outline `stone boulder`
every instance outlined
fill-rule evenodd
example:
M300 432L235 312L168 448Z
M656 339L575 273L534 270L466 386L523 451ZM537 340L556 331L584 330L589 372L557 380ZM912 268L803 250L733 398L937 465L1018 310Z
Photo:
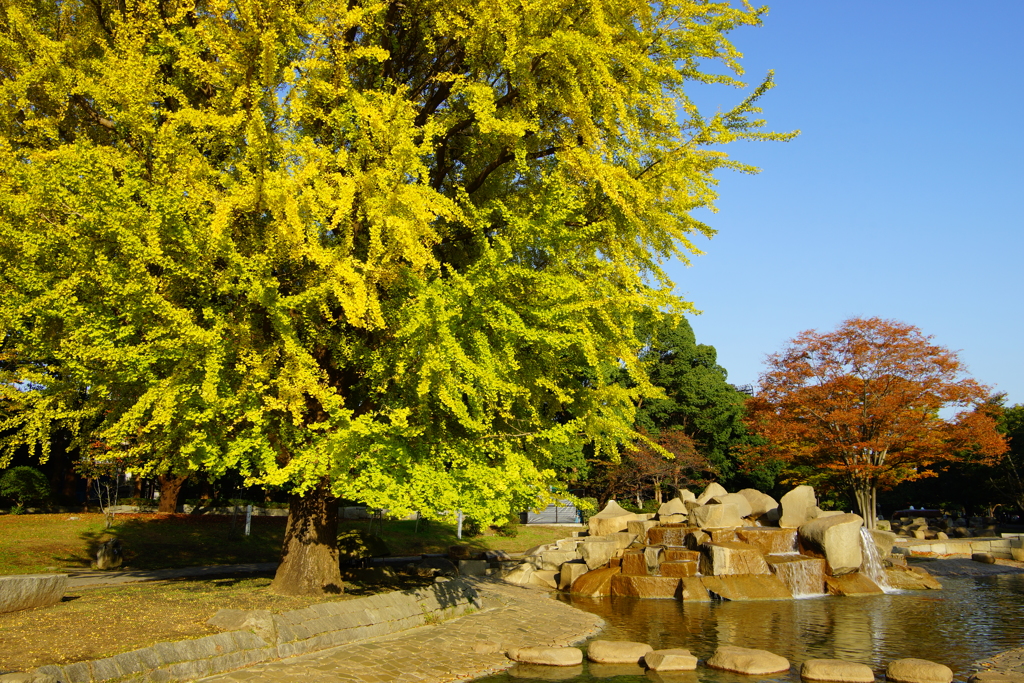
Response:
M0 613L4 613L39 607L46 607L60 602L64 595L69 577L65 574L30 574L28 575L16 575L0 576Z
M869 577L858 572L835 576L828 576L825 580L826 591L831 595L846 596L858 596L884 593L882 589Z
M508 651L508 657L514 661L530 664L552 666L572 666L582 664L583 654L580 649L572 647L524 647L522 648L515 648Z
M722 600L737 601L793 599L793 594L790 590L777 576L769 575L754 576L748 575L735 575L731 576L704 576L700 580L706 590L711 594Z
M530 583L544 588L558 589L557 571L551 570L535 570L530 577Z
M729 493L716 496L707 502L714 504L731 504L735 506L739 517L743 518L751 516L752 508L747 498L739 493Z
M688 511L683 501L678 498L671 498L660 506L658 510L658 518L660 519L666 516L683 515L687 515Z
M636 520L627 523L627 532L635 536L637 540L643 543L646 543L648 530L659 525L657 521L643 520Z
M660 526L649 529L647 535L647 543L653 545L662 545L676 547L681 547L686 545L686 537L694 528L677 524L670 526Z
M564 563L559 569L558 589L563 590L569 590L574 582L580 577L588 572L589 568L584 562L578 561Z
M692 509L690 513L690 520L698 527L702 529L709 528L726 528L742 526L742 521L735 505L727 503L725 504L708 504Z
M679 490L676 497L684 502L688 500L696 501L696 495L692 492L687 489Z
M727 494L728 492L725 488L716 482L711 482L700 495L696 497L696 502L701 505L705 505L714 497Z
M572 584L570 594L588 597L602 597L611 595L611 582L614 577L620 575L620 569L616 567L605 567L588 572L577 578Z
M562 550L545 550L533 555L524 558L538 570L557 570L562 564L576 560L581 559L581 555L576 551Z
M779 515L779 503L769 495L752 488L747 488L736 492L746 498L751 508L750 517L755 519L764 517L764 521L773 522L777 522Z
M589 568L593 570L606 565L619 548L615 541L596 541L581 543L578 547L578 551L580 555Z
M797 528L813 519L817 513L817 501L812 486L802 485L796 487L780 498L780 509L779 526L786 528Z
M100 544L97 550L95 568L101 570L113 569L121 566L123 562L123 548L120 540L115 538Z
M897 536L894 532L875 529L876 530L868 530L877 548L880 557L885 558L889 556L895 543Z
M719 646L711 657L706 661L706 665L711 668L751 675L764 675L789 671L790 666L789 661L785 658L764 650L746 648L731 646Z
M974 552L971 557L973 561L986 564L995 564L996 560L995 555L989 552Z
M941 583L925 570L919 567L909 567L905 565L894 565L886 569L886 577L891 588L907 590L938 590L942 589Z
M623 641L593 640L588 646L587 659L593 662L611 664L637 664L644 659L645 655L653 651L652 647L646 643Z
M660 564L659 569L660 576L681 578L686 577L692 577L697 575L699 570L699 565L697 561L665 561Z
M620 566L623 574L627 575L644 576L650 575L649 572L644 549L638 548L626 550L621 559Z
M726 542L705 544L703 554L701 558L701 573L707 576L742 575L766 575L772 573L761 552L754 546L736 541Z
M684 590L681 578L665 576L638 576L618 574L611 577L610 584L610 595L618 597L631 597L649 599L682 599Z
M531 584L531 578L535 570L533 566L527 563L523 563L501 574L502 580L510 584L523 586Z
M863 664L834 659L813 659L805 661L802 665L800 673L802 678L806 680L823 681L833 681L839 683L874 683L874 673L871 667Z
M886 679L900 683L951 683L953 676L952 670L947 666L926 660L911 658L904 658L889 663L886 670Z
M644 663L647 668L654 671L694 671L697 666L697 657L691 654L689 650L681 649L665 649L661 650L654 650L644 655Z
M829 573L835 576L857 571L860 567L863 559L860 530L863 525L863 519L857 514L846 513L815 519L802 525L798 529L799 539L802 547L811 554L825 557Z
M797 552L797 530L769 527L746 527L735 530L737 540L750 544L759 549L764 555L790 553Z
M637 515L622 508L614 500L610 500L601 512L589 518L588 522L590 535L599 536L627 530L628 522L641 520Z

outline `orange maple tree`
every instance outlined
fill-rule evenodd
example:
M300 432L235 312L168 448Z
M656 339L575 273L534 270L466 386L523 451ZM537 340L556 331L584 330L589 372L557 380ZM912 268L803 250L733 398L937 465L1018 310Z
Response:
M827 480L849 487L868 528L875 527L878 489L887 489L901 482L934 475L940 465L969 457L975 462L993 465L1008 448L985 401L991 390L965 375L965 369L955 352L935 344L915 326L878 317L848 319L834 332L805 331L789 342L782 352L769 356L757 395L748 400L748 425L769 442L759 448L762 455L782 458L796 465L810 466ZM940 409L953 407L961 410L950 420L941 417Z

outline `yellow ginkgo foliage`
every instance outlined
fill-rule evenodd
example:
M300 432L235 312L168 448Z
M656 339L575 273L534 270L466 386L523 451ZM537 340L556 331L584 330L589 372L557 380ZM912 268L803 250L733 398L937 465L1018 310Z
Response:
M674 296L660 263L696 251L689 237L712 232L690 212L712 204L716 169L753 170L728 159L716 146L737 139L787 139L789 135L762 132L755 100L772 84L769 77L731 111L703 117L685 92L689 83L740 86L739 54L724 36L736 26L759 24L763 9L701 0L390 0L7 0L0 5L0 417L8 455L28 443L45 454L51 432L67 428L81 447L126 460L140 474L171 471L241 472L250 483L286 488L296 494L277 591L315 592L340 586L328 499L339 496L376 506L440 516L460 509L484 523L555 495L557 453L583 441L606 453L630 437L634 399L653 391L638 365L634 322L643 311L675 316L690 306ZM628 389L612 381L624 368L635 377Z

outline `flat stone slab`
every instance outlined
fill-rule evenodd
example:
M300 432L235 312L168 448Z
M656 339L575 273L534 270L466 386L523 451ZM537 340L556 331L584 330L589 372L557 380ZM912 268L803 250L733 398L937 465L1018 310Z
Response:
M763 675L788 671L790 667L789 661L785 658L770 652L763 650L730 646L719 646L711 657L706 661L706 665L711 668L750 675Z
M18 575L0 576L0 613L5 613L40 607L46 607L60 602L64 595L67 586L68 576L64 574L36 574L32 575Z
M632 576L619 574L612 577L610 583L610 595L620 597L632 597L650 599L683 599L682 579L668 576Z
M869 666L863 664L834 659L815 659L805 661L801 668L801 679L817 681L834 681L840 683L873 683L875 679L873 671Z
M512 649L508 653L509 658L515 661L528 664L551 666L573 666L581 664L583 659L583 654L580 649L572 647L525 647Z
M766 576L750 575L734 575L732 576L705 576L700 579L706 590L724 600L737 601L791 599L793 595L789 588L777 576L771 575Z
M913 658L904 658L889 663L886 670L886 679L900 683L951 683L953 676L952 670L944 665L926 660Z
M697 657L691 654L689 650L681 649L664 649L662 650L654 650L648 653L644 657L645 664L648 669L655 671L691 671L697 669Z
M608 664L632 664L637 665L649 653L653 651L652 647L645 643L626 641L593 640L588 646L587 659L593 662Z

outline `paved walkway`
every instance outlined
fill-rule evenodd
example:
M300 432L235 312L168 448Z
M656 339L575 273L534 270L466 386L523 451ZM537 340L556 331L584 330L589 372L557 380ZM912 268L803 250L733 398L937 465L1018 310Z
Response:
M159 581L180 578L231 576L240 574L263 573L276 571L278 562L256 563L230 565L218 565L164 569L160 570L94 570L68 571L68 589L76 589L114 585L146 581Z
M513 647L570 645L584 640L604 627L601 618L571 607L552 598L549 591L538 588L514 586L491 580L480 580L475 582L484 599L484 610L438 624L420 627L392 635L252 667L203 679L204 683L269 683L274 682L321 683L437 683L474 678L501 671L512 665L503 652Z

